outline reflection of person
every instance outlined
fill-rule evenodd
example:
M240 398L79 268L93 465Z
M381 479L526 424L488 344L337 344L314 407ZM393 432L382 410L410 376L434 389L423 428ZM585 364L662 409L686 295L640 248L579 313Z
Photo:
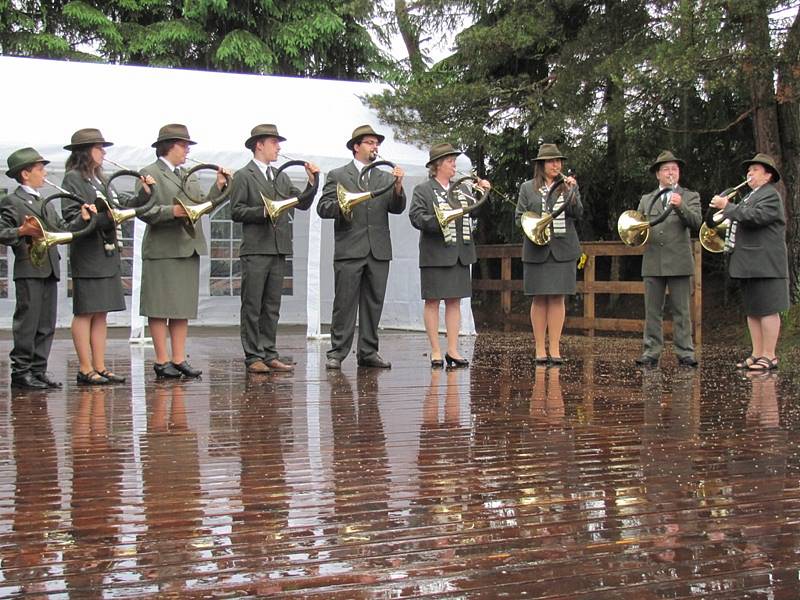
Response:
M67 588L78 594L91 590L101 589L106 572L112 565L115 554L115 536L119 530L115 518L119 511L122 474L123 470L120 451L109 443L107 418L105 404L112 390L105 388L84 389L79 393L77 410L72 423L72 484L71 515L73 544L65 550L65 564L67 568Z
M418 459L419 473L419 494L415 503L424 509L422 516L425 520L422 525L447 525L461 519L469 510L464 498L472 490L467 482L473 480L472 474L464 468L469 466L471 438L466 414L462 420L459 378L466 376L463 371L449 370L445 373L446 383L443 398L440 382L443 373L439 370L432 370L430 384L424 400ZM442 550L449 557L456 556L457 549L450 547ZM448 546L448 538L440 536L436 541L437 545ZM458 465L458 476L453 471L454 465Z
M247 371L253 373L263 373L271 371L291 371L294 367L281 361L276 346L276 339L287 256L292 254L292 209L281 214L274 224L267 214L263 198L281 200L275 188L299 200L296 208L306 211L310 208L317 190L319 168L312 163L305 163L308 184L303 192L293 186L288 175L282 172L275 180L275 169L269 165L277 160L281 148L280 142L285 141L274 124L262 124L253 128L244 145L253 153L253 159L233 176L231 198L231 220L242 223L242 240L239 252L241 267L241 297L240 330Z
M359 366L390 368L391 364L378 354L379 342L377 332L383 307L392 251L388 214L402 214L407 200L402 185L404 171L396 166L392 174L376 169L369 171L365 188L376 191L385 187L396 177L395 185L388 191L353 207L351 218L345 218L341 213L337 196L337 184L352 192L358 190L358 183L362 170L375 161L384 136L375 132L368 124L355 129L346 145L353 155L353 161L327 174L322 196L317 205L319 217L334 219L335 242L333 259L335 286L331 326L331 348L327 353L326 369L339 369L350 351L355 333L356 315L359 321L358 331L357 358Z
M158 378L198 377L202 372L192 367L186 360L185 348L189 319L196 319L199 299L199 257L208 253L202 228L198 225L194 238L185 231L181 221L187 214L181 205L173 204L175 197L184 197L181 185L185 174L181 166L186 162L190 145L196 144L190 137L186 125L170 124L161 128L157 140L151 146L155 148L157 160L141 171L155 180L156 205L141 217L147 224L142 243L142 272L140 314L147 317L155 352L154 369ZM219 196L226 182L226 171L219 169L215 183L208 195L209 201ZM186 191L194 202L203 202L197 179L193 176L186 182ZM167 346L168 333L171 347L171 362Z
M73 341L79 361L79 370L76 377L78 385L92 385L124 382L125 378L107 369L105 363L105 352L107 329L106 320L108 312L126 310L121 277L119 250L115 224L104 201L106 179L102 169L106 147L114 145L104 139L100 130L90 128L76 131L65 149L72 151L65 164L66 171L62 185L65 190L98 209L95 232L69 244L70 265L73 285L73 317L71 329ZM62 214L69 222L77 217L82 204L66 197L62 201ZM142 178L142 196L136 204L144 203L154 180Z
M560 380L560 368L556 367L549 369L542 365L538 365L535 370L535 376L530 405L530 413L532 417L544 419L548 421L558 422L565 417L565 410L562 390Z
M653 227L643 256L641 272L645 288L645 323L642 355L636 360L637 364L648 366L658 365L663 346L663 313L668 290L672 316L674 350L680 365L694 367L698 364L694 355L690 302L691 296L691 277L694 272L694 259L690 235L699 229L702 219L700 200L698 193L679 186L680 173L685 161L675 157L671 151L662 151L649 169L655 175L660 187L641 197L637 210L649 220L657 218L669 209L670 213L663 222Z
M60 255L56 245L51 246L42 265L37 267L32 264L26 237L42 237L33 217L40 219L44 227L50 224L60 229L82 229L95 208L85 205L80 208L81 219L76 219L68 226L57 214L51 205L44 206L44 200L38 190L45 185L47 161L34 148L22 148L9 155L6 175L20 183L18 188L0 201L0 242L11 246L15 256L13 280L15 284L16 301L12 326L14 343L10 354L11 364L11 387L40 389L61 387L61 383L52 380L46 371L55 328L57 309L57 283L60 277Z
M731 278L739 280L742 290L742 301L752 345L751 355L736 365L740 368L763 371L777 368L776 347L780 331L780 312L789 308L788 263L785 226L786 222L783 201L774 184L780 180L780 174L772 157L759 152L753 159L742 162L747 168L748 185L752 191L737 204L730 203L725 197L715 196L710 203L712 207L722 210L724 217L730 221L725 242L725 251L730 254L729 273Z
M329 375L331 386L330 401L333 439L334 505L337 525L359 523L361 530L376 528L382 530L388 527L389 467L383 423L378 405L378 372L370 369L358 369L355 383L356 395L350 381L344 373L336 372ZM362 490L367 472L369 476L369 491L355 496L354 490Z
M654 508L660 507L666 498L673 498L677 487L681 493L689 493L680 488L692 483L693 465L699 427L699 391L696 372L684 370L669 379L669 383L665 386L666 375L659 370L647 370L642 374L642 394L644 405L644 422L641 432L641 470L643 477L645 498L649 505L647 511L634 504L636 519L651 519L655 513L654 522L645 524L659 529L659 533L652 541L655 559L664 562L672 562L690 552L681 543L681 537L689 535L693 531L695 520L680 511L671 511L666 516Z
M444 357L448 366L468 366L468 361L461 356L458 347L458 336L461 322L460 299L471 297L471 277L470 266L478 260L472 235L471 217L453 219L443 233L433 206L445 211L468 206L466 195L471 195L465 185L460 192L460 202L450 203L450 180L456 175L456 157L461 153L448 143L432 145L428 163L429 179L415 187L409 214L412 225L420 231L419 242L419 260L422 298L425 302L424 311L424 323L431 346L431 364L434 368L443 366L443 359L439 342L439 306L443 299L445 304L445 320L447 336L447 351ZM481 180L478 185L485 190L490 188L489 181Z
M776 375L772 373L747 373L752 382L751 398L747 408L746 418L748 422L752 422L766 428L777 428L780 424L776 388Z
M241 550L234 555L245 557L242 561L250 569L257 569L252 557L266 557L269 553L269 545L287 526L290 496L287 490L284 456L284 440L291 439L291 403L292 393L291 380L284 379L279 383L274 382L260 383L249 392L242 395L238 428L241 466L239 484L242 510L233 515L231 537L233 545ZM264 558L263 566L267 565L269 559ZM234 557L234 567L240 563Z
M52 577L53 562L63 564L60 554L61 546L49 537L51 533L58 530L61 516L61 504L58 471L58 455L53 431L47 411L47 400L43 393L29 392L23 397L13 398L11 402L11 424L13 428L13 459L16 472L13 501L13 517L10 534L5 534L3 546L11 545L2 549L3 557L4 589L12 589L16 585L23 594L45 594Z
M192 542L197 536L204 514L199 502L201 494L197 435L189 428L183 383L167 387L158 384L147 389L148 411L147 434L142 446L148 450L142 460L143 497L146 531L141 537L140 555L151 556L153 578L159 582L159 591L164 592L185 587L187 580L194 578L196 574L191 566L199 557Z
M548 343L550 353L549 362L559 364L563 362L560 347L560 341L566 315L565 295L576 293L576 262L581 253L575 222L582 217L583 208L577 183L574 177L561 178L564 157L555 144L542 144L535 159L533 179L524 182L520 187L515 216L518 226L524 212L531 211L538 214L549 213L560 208L566 201L567 207L551 224L551 239L547 245L537 245L525 236L523 240L523 274L525 295L532 296L530 315L535 345L535 360L538 365L548 363ZM561 190L554 192L554 186L561 186Z

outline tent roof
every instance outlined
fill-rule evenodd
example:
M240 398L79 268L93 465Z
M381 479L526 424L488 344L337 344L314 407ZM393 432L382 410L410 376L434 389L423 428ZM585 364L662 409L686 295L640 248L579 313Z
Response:
M323 168L330 168L352 156L344 146L355 126L368 123L387 137L381 148L381 155L406 167L421 167L427 160L427 153L413 146L395 141L393 131L380 123L376 113L364 105L360 97L384 89L378 84L316 79L250 75L6 57L0 57L0 69L6 89L32 89L32 93L19 94L19 98L4 114L1 146L3 159L16 148L34 145L47 159L63 163L68 154L62 148L75 130L86 127L98 127L107 139L116 143L108 152L109 158L136 167L153 160L151 145L162 125L174 122L186 124L197 145L192 148L195 158L208 160L212 156L222 164L237 166L250 156L243 144L253 126L260 123L275 123L287 141L281 144L288 156L316 159Z

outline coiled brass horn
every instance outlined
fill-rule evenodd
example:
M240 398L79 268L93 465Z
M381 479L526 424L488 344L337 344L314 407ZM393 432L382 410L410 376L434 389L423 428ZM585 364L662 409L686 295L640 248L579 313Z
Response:
M40 231L42 236L30 238L28 251L32 265L37 268L43 265L48 255L49 250L53 245L66 244L90 234L94 231L96 224L94 215L90 214L90 218L85 228L75 231L56 231L53 225L34 216L31 217ZM42 207L42 215L46 214L46 207L51 201L61 198L67 198L84 205L84 200L68 192L60 191L45 198Z
M617 230L621 241L628 246L635 247L642 246L648 241L651 228L663 222L675 208L670 203L665 210L657 217L649 222L644 214L636 210L628 210L623 212L618 219ZM657 193L647 210L648 214L653 205L664 195L673 193L675 187L668 187Z
M271 199L262 193L261 197L270 220L275 225L280 216L295 206L299 204L300 200L298 197L292 197L291 192L285 193L279 188L278 177L285 170L290 167L297 166L301 166L305 167L306 161L292 159L281 165L276 171L274 177L274 188L276 193L281 199ZM318 188L320 177L316 176L312 192L315 194Z
M713 212L713 207L709 206L699 232L699 240L703 248L712 253L720 253L724 251L726 233L730 223L729 219L724 218L722 210ZM750 179L748 177L745 181L730 190L724 197L726 200L730 200L738 193L740 188L749 183Z
M474 211L484 204L488 199L490 192L485 190L476 185L480 178L474 175L466 175L458 179L452 183L448 191L448 199L450 204L460 204L459 192L459 188L463 183L470 182L473 190L481 196L474 202L466 207L454 208L442 210L436 202L433 203L434 212L443 234L445 234L447 228L452 221Z
M357 205L372 198L382 195L391 189L397 180L397 178L380 190L374 191L369 191L365 189L363 181L366 174L371 170L380 166L388 166L394 169L395 165L392 161L382 160L373 162L362 170L358 180L358 185L360 192L350 192L343 186L337 182L337 198L342 216L348 221L352 219L352 210Z
M137 171L128 169L122 169L113 173L104 184L105 194L103 199L106 203L110 214L115 224L118 225L130 219L142 216L152 208L156 202L156 198L155 194L151 192L149 199L143 204L137 207L127 207L120 204L116 198L116 194L111 186L111 182L120 177L127 176L134 177L138 179L144 175ZM155 185L151 183L151 188Z
M223 192L215 199L200 203L196 203L195 199L191 198L186 189L186 184L191 176L195 173L201 170L210 170L219 171L220 167L216 164L204 163L200 163L190 169L184 176L181 183L181 193L193 203L189 205L176 196L174 203L179 205L183 208L187 215L182 221L183 228L190 237L196 237L196 224L203 215L208 214L212 212L227 200L232 188L231 183L231 176L226 173L227 184Z
M546 213L540 214L534 211L526 211L521 215L520 220L523 231L530 241L537 245L543 246L549 244L551 238L550 225L567 207L571 200L572 189L570 193L559 208L551 213ZM545 205L550 206L549 200L557 188L566 182L563 174L560 179L553 184L548 193Z

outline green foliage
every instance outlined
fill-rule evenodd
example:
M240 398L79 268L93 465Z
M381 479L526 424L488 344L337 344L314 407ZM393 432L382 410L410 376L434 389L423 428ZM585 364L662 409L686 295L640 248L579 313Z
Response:
M67 2L27 2L22 10L13 2L0 2L0 54L83 60L102 60L122 63L196 68L254 73L314 76L355 79L371 79L389 71L391 63L375 46L365 25L370 24L376 7L364 0L136 0L74 0Z

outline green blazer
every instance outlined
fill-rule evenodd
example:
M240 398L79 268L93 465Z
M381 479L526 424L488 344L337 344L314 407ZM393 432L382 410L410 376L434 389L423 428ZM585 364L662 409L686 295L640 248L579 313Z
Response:
M243 223L239 256L259 254L274 255L292 255L292 220L290 216L295 208L283 213L274 225L269 217L265 215L265 207L261 197L262 193L270 199L281 200L275 191L275 183L266 179L256 163L251 161L234 174L231 195L231 219ZM292 185L288 175L282 172L277 180L281 191L291 190L292 197L297 197L300 203L295 207L301 210L309 210L318 189L319 175L315 178L315 185L307 185L302 193ZM270 167L273 174L276 170Z
M360 174L353 161L327 174L322 196L317 205L318 215L322 218L334 219L334 235L335 239L334 260L342 260L366 257L371 253L376 260L392 260L392 250L388 214L402 214L406 205L406 198L404 189L398 195L392 188L384 194L361 203L353 209L352 220L348 221L341 216L337 195L337 183L341 183L350 192L358 191L357 181ZM377 190L385 186L395 179L390 173L374 169L370 175L369 190Z
M728 204L723 212L725 217L738 222L735 237L735 243L729 262L729 273L732 278L788 278L788 261L785 226L785 212L782 200L774 184L768 183L754 191L737 204Z
M57 213L51 203L46 207L46 217L43 209L44 199L27 193L20 185L15 191L0 200L0 243L12 246L15 257L13 279L32 278L47 278L52 276L60 280L60 255L56 245L50 246L48 254L49 260L45 261L41 267L34 267L30 260L27 240L19 236L18 229L22 224L27 214L56 225L60 231L70 230L75 231L83 228L86 224L80 217L68 225Z
M675 191L681 195L682 201L681 207L675 208L663 222L651 228L642 261L641 276L646 277L689 276L694 274L694 260L690 236L698 231L702 221L702 213L699 193L678 186ZM652 221L664 212L663 197L656 202L654 200L659 191L658 188L641 197L637 210Z
M470 265L478 261L474 242L465 243L463 239L463 217L455 220L456 238L456 243L452 245L445 244L444 236L434 212L434 203L438 204L437 195L446 194L442 186L435 179L431 178L426 181L415 186L409 211L409 216L412 226L420 231L419 242L419 267L434 267L453 266L459 262L463 265ZM465 186L461 186L466 194L470 192ZM453 209L461 206L453 205ZM471 218L472 213L466 218Z
M168 168L163 160L157 159L154 163L144 168L141 173L151 175L156 183L153 192L156 197L155 205L141 217L147 226L142 243L142 259L184 258L189 257L196 253L200 255L208 255L207 244L200 222L196 223L196 237L191 237L184 229L181 222L183 218L175 218L172 213L175 198L179 196L186 203L187 199L180 190L180 178ZM189 195L199 203L218 197L221 193L214 184L207 198L203 197L196 177L192 176L187 185ZM138 191L142 184L137 184ZM186 171L181 169L182 175Z

